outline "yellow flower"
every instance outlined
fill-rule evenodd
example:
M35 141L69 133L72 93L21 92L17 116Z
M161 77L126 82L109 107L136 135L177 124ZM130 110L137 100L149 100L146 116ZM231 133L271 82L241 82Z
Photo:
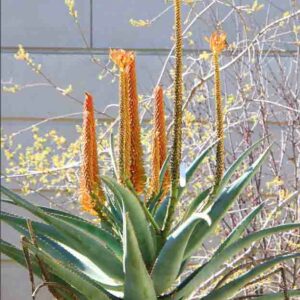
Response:
M16 54L13 56L18 60L29 60L29 53L26 52L24 48L20 43L18 46L18 50Z
M11 93L15 93L21 89L21 87L19 85L15 84L15 85L7 87L8 86L5 86L2 88L3 92Z
M66 88L61 90L61 93L65 96L71 94L73 92L73 88L71 84Z
M138 20L130 19L129 22L132 26L137 27L146 27L151 25L151 22L148 20Z
M78 15L77 9L76 11L75 8L75 1L73 0L65 0L65 5L68 7L69 13L73 18L77 19Z

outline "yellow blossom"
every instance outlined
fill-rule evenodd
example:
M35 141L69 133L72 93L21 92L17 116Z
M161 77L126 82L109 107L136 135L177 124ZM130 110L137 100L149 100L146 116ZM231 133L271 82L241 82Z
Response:
M73 92L73 88L71 84L69 84L67 88L61 90L61 93L65 96L71 94Z
M20 43L18 46L18 50L16 54L13 56L18 60L29 60L30 56L29 58L29 53L26 52L24 48Z
M76 9L75 11L75 0L65 0L65 5L68 7L69 13L74 19L77 19L78 17L78 13Z
M148 20L138 20L130 19L129 22L132 26L137 27L144 27L152 25L150 24L152 23Z

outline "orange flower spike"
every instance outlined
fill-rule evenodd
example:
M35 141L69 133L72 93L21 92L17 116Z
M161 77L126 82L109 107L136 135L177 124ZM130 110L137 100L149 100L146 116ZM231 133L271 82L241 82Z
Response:
M143 163L143 152L141 140L141 130L139 117L138 104L138 97L137 88L136 71L135 56L133 52L130 52L131 61L129 63L126 69L127 76L128 80L128 90L129 104L131 139L131 164L130 168L131 176L131 181L135 189L138 194L142 193L144 189L146 181L145 171Z
M97 143L96 138L96 127L94 113L94 108L92 95L88 93L85 93L86 97L85 104L86 104L86 108L89 113L91 128L91 142L92 164L92 173L94 185L93 190L101 203L103 204L106 201L105 196L102 188L99 174L98 159Z
M215 72L215 91L216 113L216 122L217 136L219 140L217 147L216 156L216 163L217 163L216 167L215 184L217 188L223 176L224 172L225 153L224 152L224 120L222 102L221 87L221 83L219 61L219 55L227 46L226 33L222 31L216 31L211 34L210 40L210 46L213 53L213 61Z
M83 126L82 141L82 161L80 179L80 200L83 210L87 211L93 214L95 214L93 202L90 193L92 189L92 176L90 148L91 140L89 126L88 122L88 118L84 116Z
M119 181L124 184L127 178L130 178L130 145L131 141L129 137L130 131L128 129L130 125L129 121L129 115L128 108L129 110L128 95L128 76L125 71L127 65L131 58L125 50L121 49L110 49L110 58L119 68L119 93L120 103L119 116L120 120L119 125L119 159L118 163L119 171Z
M80 182L80 194L82 208L92 214L102 216L101 207L105 201L105 196L100 183L97 154L96 136L94 115L93 100L90 94L86 93L86 98L84 104L83 120L82 141L82 160Z
M129 179L130 179L130 175L131 157L131 134L132 136L130 125L130 114L129 107L128 86L128 73L123 71L122 76L124 76L124 82L122 83L123 87L123 91L122 108L121 117L123 120L123 127L122 129L124 137L122 148L122 151L124 163L124 180Z
M88 114L89 125L91 133L90 150L92 161L91 172L93 181L97 181L99 178L99 172L97 154L97 147L95 133L95 126L94 113L93 100L92 96L88 93L85 93L86 98L84 104L84 112Z
M155 105L154 110L154 131L158 134L159 144L160 169L161 169L167 157L167 139L166 130L165 117L164 106L163 89L161 86L157 86L154 90L154 101ZM166 172L165 177L163 183L163 188L164 194L169 189L170 185L170 175L169 168Z

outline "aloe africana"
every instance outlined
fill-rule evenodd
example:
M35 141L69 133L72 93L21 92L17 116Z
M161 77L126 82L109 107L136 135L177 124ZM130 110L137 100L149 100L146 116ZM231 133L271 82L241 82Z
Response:
M136 184L138 178L133 177L132 151L131 118L137 119L137 100L134 85L130 68L132 61L132 53L121 50L112 50L111 57L120 69L120 117L119 140L119 174L114 178L99 175L92 99L91 95L87 94L83 114L82 158L80 190L85 199L81 199L82 208L93 214L99 215L99 223L91 222L80 217L60 210L37 206L4 187L1 188L2 194L9 198L6 203L21 207L37 217L41 221L29 221L24 217L2 211L1 217L3 221L22 234L22 251L5 241L1 241L1 251L22 265L30 267L33 294L38 293L39 289L35 288L33 272L57 299L118 300L155 300L160 299L177 300L186 299L211 276L215 276L220 284L215 287L199 291L199 299L207 300L230 299L250 283L278 265L290 260L299 259L300 253L280 254L257 263L247 272L243 272L228 276L219 271L225 263L234 259L236 255L248 248L254 243L275 234L300 229L300 223L280 225L255 231L250 234L244 234L246 229L262 210L263 205L258 206L241 221L206 262L194 268L184 280L179 280L184 276L188 260L200 249L205 238L214 236L214 230L266 159L270 148L266 149L246 171L236 181L232 178L235 172L248 156L262 141L256 143L248 149L237 159L223 176L223 161L219 167L222 172L217 172L215 194L210 193L211 187L203 191L194 199L188 199L189 206L184 216L178 216L178 223L173 228L172 223L176 206L184 189L188 189L194 174L201 163L209 154L214 146L214 142L198 156L183 175L186 179L186 187L179 186L179 167L181 159L182 77L180 1L175 0L176 42L175 107L174 114L173 143L171 150L171 188L165 183L169 169L166 153L167 143L165 137L164 126L162 89L158 86L155 90L155 100L156 104L153 137L152 162L151 199L142 193L144 183ZM289 296L300 297L300 289L294 289L263 295L257 295L256 299L285 299ZM216 98L220 105L219 76L216 67ZM224 122L221 114L218 122ZM204 201L209 204L202 209ZM47 269L47 277L45 275L44 265ZM135 148L134 153L141 152ZM217 156L223 153L217 151ZM138 171L140 177L143 171Z

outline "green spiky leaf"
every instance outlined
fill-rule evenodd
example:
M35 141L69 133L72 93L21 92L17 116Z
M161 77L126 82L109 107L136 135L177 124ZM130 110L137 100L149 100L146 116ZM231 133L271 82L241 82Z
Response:
M47 265L50 271L60 278L67 282L75 289L82 294L88 299L93 300L107 300L118 299L107 292L98 284L94 281L90 279L72 265L63 263L63 262L56 259L47 254L42 250L37 248L30 243L28 243L28 247L33 254L38 255L41 260Z
M240 276L234 280L217 289L213 291L208 295L202 298L204 300L218 300L229 299L239 292L243 287L253 279L257 277L267 270L284 261L291 259L298 258L300 257L300 253L296 254L282 255L275 258L269 260L255 267L246 273Z
M178 273L182 264L184 252L189 239L195 227L199 222L200 220L204 220L209 223L210 221L204 216L200 214L195 214L180 226L171 234L168 237L166 242L162 248L152 270L151 275L157 293L160 294L169 288L174 282L178 275Z
M158 209L155 214L154 218L158 225L162 228L166 215L168 206L170 199L170 197L166 197L160 205Z
M211 260L194 271L170 294L170 298L165 299L172 299L177 300L187 296L203 282L208 278L213 275L214 271L215 273L221 265L240 251L250 246L254 242L270 235L300 228L300 223L298 224L287 224L281 225L274 227L261 230L262 231L255 232L245 237L238 240L227 247L217 255L212 257Z
M186 185L183 187L181 187L180 186L178 195L180 196L182 194L186 187L188 183L189 182L196 171L198 167L203 161L207 156L213 148L216 145L217 141L213 143L200 153L197 158L193 161L187 170L185 174L185 179Z
M256 299L261 300L284 300L286 299L285 294L284 292L279 292L275 293L270 293L260 296L256 297ZM288 297L292 297L295 299L296 299L300 298L300 289L296 289L294 290L287 290L286 292Z
M250 223L255 217L262 209L263 208L263 204L262 204L258 206L251 212L236 226L231 233L221 245L215 253L214 255L215 255L219 254L222 250L230 245L234 242L239 238L240 238L245 229L247 228Z
M231 178L234 173L238 168L245 160L246 157L256 148L260 145L262 141L266 139L266 137L264 137L262 138L256 142L240 155L232 164L226 171L220 183L220 184L214 193L214 197L218 197L223 188L227 185Z
M129 218L128 214L124 215L124 222L123 220L124 228L123 232L124 236L124 267L126 275L125 284L125 288L124 299L127 300L137 299L150 300L157 300L154 288L152 282L145 265L140 251L138 242L135 233L134 228Z
M114 279L122 281L123 277L122 264L113 253L113 252L106 248L102 241L93 235L72 224L65 221L51 214L46 213L41 209L35 206L21 197L2 186L0 190L17 204L55 227L63 235L66 242L71 244L74 249L86 256L102 270ZM110 256L110 260L105 259Z
M235 200L240 194L259 169L262 164L266 158L269 151L270 147L265 150L265 151L253 164L243 175L234 182L227 188L223 190L219 197L209 210L208 214L212 222L212 226L208 226L206 222L202 221L196 226L194 231L188 244L185 253L185 258L189 258L197 250L199 246L202 242L206 235L213 231L217 225L219 220L224 216Z
M143 257L146 263L150 265L153 261L155 255L155 251L153 237L150 230L149 226L147 222L147 217L145 214L140 200L127 189L117 183L114 179L105 176L102 178L105 183L111 190L120 203L120 207L124 205L126 212L128 212L132 223L135 230L136 234Z
M207 189L201 192L200 193L190 204L182 219L183 221L189 218L197 209L203 201L207 198L211 190L211 188L207 188Z
M0 250L0 252L4 254L19 264L26 268L27 268L27 264L26 263L23 251L17 248L11 244L1 239ZM33 271L36 276L41 277L41 274L40 269L36 262L34 257L32 256L30 256Z

